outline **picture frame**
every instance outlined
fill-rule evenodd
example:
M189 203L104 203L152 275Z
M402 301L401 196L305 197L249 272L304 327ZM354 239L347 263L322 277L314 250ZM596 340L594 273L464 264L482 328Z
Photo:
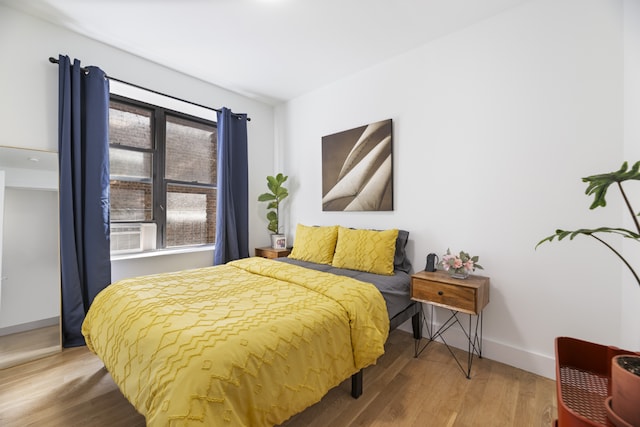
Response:
M388 119L322 137L322 211L393 211L393 152L392 119Z

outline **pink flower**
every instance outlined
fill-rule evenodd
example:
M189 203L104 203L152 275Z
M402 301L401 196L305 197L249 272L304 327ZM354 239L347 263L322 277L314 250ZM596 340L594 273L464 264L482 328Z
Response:
M443 256L442 265L445 271L448 271L450 267L452 267L454 264L455 258L454 256L449 254L446 254Z
M460 251L459 255L452 254L448 248L447 252L443 255L441 260L438 265L441 268L446 271L460 273L465 272L469 273L475 271L475 269L484 269L481 265L477 263L479 257L475 256L471 256L467 253L463 251Z

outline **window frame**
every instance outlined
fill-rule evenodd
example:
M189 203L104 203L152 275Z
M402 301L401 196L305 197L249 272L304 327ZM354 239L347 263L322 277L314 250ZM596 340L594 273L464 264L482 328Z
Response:
M167 116L176 117L180 119L212 127L217 133L217 122L169 108L110 92L109 105L111 109L111 101L151 111L150 120L152 141L151 142L152 148L148 149L109 142L109 148L136 152L151 153L151 193L152 199L151 220L137 221L130 221L124 220L114 221L110 219L110 223L122 224L133 223L155 223L157 231L156 236L156 251L212 245L215 243L204 243L167 247L167 190L169 186L212 190L217 191L217 177L213 177L215 181L211 184L173 179L167 179L165 175L166 167L166 130ZM216 219L214 214L213 222L209 225L213 228L213 236L215 241L215 233ZM140 182L147 182L141 178Z

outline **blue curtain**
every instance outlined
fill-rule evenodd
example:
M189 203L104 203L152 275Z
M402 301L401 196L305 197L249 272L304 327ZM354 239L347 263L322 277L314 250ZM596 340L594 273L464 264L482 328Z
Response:
M87 311L95 296L111 282L109 207L109 159L108 130L109 84L104 72L96 67L81 68L79 60L75 59L72 66L68 56L59 55L59 147L60 247L62 311L61 315L63 347L83 346L85 342L81 332L81 326Z
M217 193L216 236L214 265L222 264L237 259L249 257L248 238L248 169L247 146L247 114L235 114L226 108L222 108L217 115L217 141L218 145L217 158Z

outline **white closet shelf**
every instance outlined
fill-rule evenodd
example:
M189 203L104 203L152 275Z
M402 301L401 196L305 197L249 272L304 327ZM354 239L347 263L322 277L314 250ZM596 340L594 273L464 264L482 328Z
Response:
M5 185L10 188L45 190L58 191L58 172L57 153L12 147L0 147L0 170L5 170Z

